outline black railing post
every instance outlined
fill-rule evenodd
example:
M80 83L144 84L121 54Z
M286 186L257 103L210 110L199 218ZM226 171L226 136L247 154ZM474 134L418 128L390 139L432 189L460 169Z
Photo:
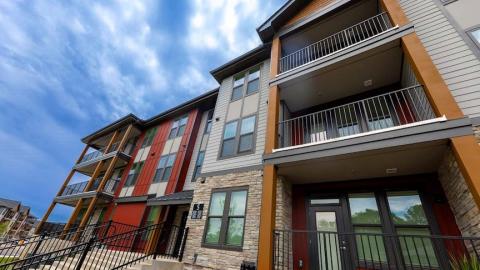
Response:
M107 226L105 228L104 235L103 233L103 237L104 239L107 235L110 228L112 224L112 220L109 220Z
M189 227L186 227L184 230L184 236L182 240L180 251L178 257L179 262L182 262L183 258L184 252L185 247L187 238L188 237Z
M46 237L46 233L44 232L43 231L40 237L40 241L38 241L31 254L30 255L26 254L26 255L31 256L35 256L42 243L43 242L45 237Z
M75 270L79 270L81 269L87 255L96 239L96 237L94 236L90 238L90 239L87 243L76 265Z

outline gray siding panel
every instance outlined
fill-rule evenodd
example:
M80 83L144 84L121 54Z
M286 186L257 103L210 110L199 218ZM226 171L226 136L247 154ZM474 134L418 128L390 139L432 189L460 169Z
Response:
M465 115L472 117L480 116L480 62L468 46L465 41L451 24L445 15L433 0L399 0L400 4L409 20L415 25L416 32L449 88Z
M233 86L233 78L229 77L222 81L220 88L214 115L212 128L207 147L204 162L202 168L202 173L210 173L223 170L234 169L251 166L262 165L262 156L264 152L266 127L267 109L269 74L270 67L269 60L265 60L261 66L260 77L260 98L258 112L257 128L256 132L255 151L253 154L246 155L225 159L218 158L221 145L223 129L227 113ZM215 121L218 117L219 121Z

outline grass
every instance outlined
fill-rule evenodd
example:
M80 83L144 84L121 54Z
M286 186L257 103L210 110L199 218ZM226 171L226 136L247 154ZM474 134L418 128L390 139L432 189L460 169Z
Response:
M9 263L15 260L15 258L7 257L0 257L0 270L5 270L13 268L11 267L13 266L9 266L8 268L4 266L1 266L1 265Z

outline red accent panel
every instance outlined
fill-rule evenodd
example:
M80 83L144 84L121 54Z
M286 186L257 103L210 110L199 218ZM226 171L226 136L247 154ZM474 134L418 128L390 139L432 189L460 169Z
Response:
M115 222L118 222L135 226L140 226L141 224L142 219L146 206L147 205L143 202L141 203L134 203L118 204L113 214L112 220Z
M188 168L193 150L193 147L195 143L194 139L198 131L201 115L198 109L190 111L188 116L188 120L184 134L181 141L180 148L177 154L170 178L165 191L165 194L170 194L182 190Z
M308 230L307 221L307 216L305 202L305 191L303 187L293 186L292 189L292 228L295 230ZM303 261L303 268L298 268L298 263L294 263L294 269L309 269L308 244L308 235L300 234L294 234L292 239L293 251L293 262Z
M144 164L143 168L139 175L133 191L132 196L140 196L148 194L148 190L152 181L162 152L172 123L172 121L167 121L160 124L149 152Z

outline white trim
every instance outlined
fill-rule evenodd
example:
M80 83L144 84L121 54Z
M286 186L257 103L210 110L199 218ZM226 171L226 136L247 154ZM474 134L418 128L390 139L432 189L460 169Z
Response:
M301 148L310 146L323 144L328 143L345 140L353 138L361 137L370 135L375 134L387 132L401 129L435 123L448 121L445 115L432 119L417 122L398 126L383 129L372 131L341 137L323 141L316 142L281 148L273 149L273 153L283 151Z

